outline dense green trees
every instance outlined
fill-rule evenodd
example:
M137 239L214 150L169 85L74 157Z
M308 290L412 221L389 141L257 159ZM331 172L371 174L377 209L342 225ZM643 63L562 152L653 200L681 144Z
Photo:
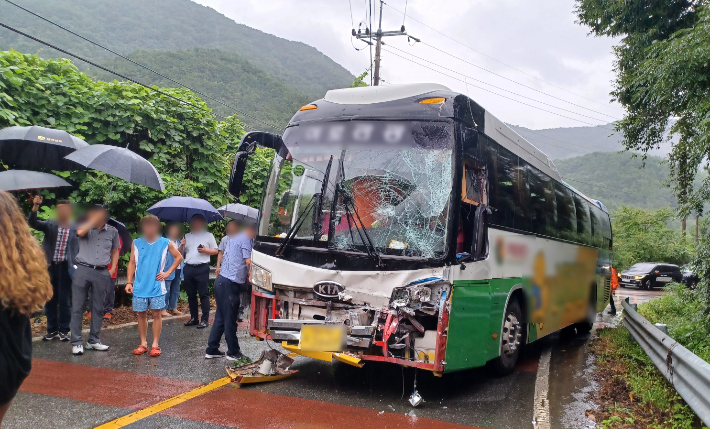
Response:
M647 209L658 209L669 206L677 207L676 199L672 191L666 184L669 172L667 163L663 158L650 156L644 161L628 153L608 152L598 152L563 160L556 160L555 163L563 179L571 185L587 195L601 201L613 211L624 205Z
M656 147L663 141L668 130L681 140L674 146L669 158L670 178L682 212L702 211L704 201L710 196L710 181L706 178L700 187L693 187L699 166L704 165L710 152L710 34L710 8L708 0L635 0L629 1L577 0L577 13L581 23L590 27L593 34L600 36L624 36L615 50L617 61L617 75L612 95L625 107L628 113L616 126L624 135L624 144L627 149L645 151Z
M64 174L79 187L72 192L72 199L83 202L107 202L114 211L120 214L120 219L132 226L150 205L161 199L174 195L189 195L202 197L217 206L232 200L226 190L230 166L243 131L241 123L233 116L222 122L217 121L212 111L194 94L188 90L160 88L160 91L185 101L181 102L138 85L129 83L94 81L79 71L67 60L46 60L12 51L0 51L0 128L15 125L39 125L63 129L84 138L89 144L100 143L126 147L148 158L156 167L166 184L167 192L163 193L129 183L95 172L73 172Z
M614 237L613 265L620 270L625 269L637 262L666 262L680 265L690 262L694 254L694 244L692 239L683 236L680 232L669 227L669 221L675 216L669 207L654 211L649 211L638 208L624 206L613 212L612 217L612 226Z
M311 46L277 37L235 22L213 9L189 0L127 0L108 2L89 0L23 0L23 6L120 53L147 65L162 73L212 97L274 123L283 129L294 112L302 105L322 97L328 89L347 87L353 80L352 74L328 57ZM122 72L147 84L172 87L177 85L111 54L5 2L0 2L0 16L14 27L103 65ZM0 50L16 49L24 53L35 53L44 58L66 58L66 55L0 27ZM116 77L77 61L78 68L93 77L111 81ZM204 99L208 106L224 116L236 113L212 100ZM264 125L238 114L248 129L265 129Z

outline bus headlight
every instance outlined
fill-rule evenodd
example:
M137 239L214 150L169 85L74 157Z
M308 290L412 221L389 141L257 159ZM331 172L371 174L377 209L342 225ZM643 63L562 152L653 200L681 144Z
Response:
M271 276L271 272L257 265L252 263L251 268L251 282L253 285L265 290L273 291Z

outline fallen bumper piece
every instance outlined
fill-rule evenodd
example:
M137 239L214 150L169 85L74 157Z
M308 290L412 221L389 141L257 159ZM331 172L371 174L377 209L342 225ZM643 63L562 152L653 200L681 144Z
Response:
M232 380L232 386L236 388L240 388L242 384L250 384L275 381L290 377L299 371L289 369L293 362L292 358L279 352L279 351L272 349L263 352L258 360L252 363L242 365L235 367L226 366L225 369L228 375Z
M332 363L332 360L335 359L341 362L360 368L364 367L364 362L361 362L361 359L351 354L347 353L326 352L310 351L302 350L296 345L290 345L285 341L282 342L282 347L290 352L326 362Z

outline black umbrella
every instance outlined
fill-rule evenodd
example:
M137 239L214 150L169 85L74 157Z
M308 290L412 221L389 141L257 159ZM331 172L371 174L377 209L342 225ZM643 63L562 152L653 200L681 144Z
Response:
M191 197L174 196L158 202L148 209L147 212L152 214L165 221L189 222L194 215L201 215L209 222L223 220L222 216L210 203L203 199Z
M111 217L107 222L107 224L112 226L118 230L119 236L121 238L122 246L120 252L121 256L129 252L130 252L133 240L131 234L123 223Z
M72 185L63 179L57 176L52 174L33 171L21 170L0 171L0 190L9 191L18 191L53 188L70 186Z
M221 207L216 210L223 216L231 218L232 219L240 221L250 221L257 222L259 214L259 210L242 204L235 203L231 203Z
M78 167L62 159L67 155L79 149L90 146L85 141L74 136L65 131L37 126L31 126L23 127L16 126L0 129L0 160L12 168L16 168L47 171L75 169Z
M166 189L159 174L155 168L149 161L127 149L109 145L95 144L76 151L65 157L65 159L87 168L107 173L133 183L142 185L162 191Z

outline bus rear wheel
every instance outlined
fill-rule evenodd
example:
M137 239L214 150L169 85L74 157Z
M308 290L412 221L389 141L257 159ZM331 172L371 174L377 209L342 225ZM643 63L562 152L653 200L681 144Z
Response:
M508 303L505 314L501 336L501 349L499 357L493 361L493 368L497 375L506 375L512 372L519 357L524 337L524 325L521 308L518 300L513 300Z

